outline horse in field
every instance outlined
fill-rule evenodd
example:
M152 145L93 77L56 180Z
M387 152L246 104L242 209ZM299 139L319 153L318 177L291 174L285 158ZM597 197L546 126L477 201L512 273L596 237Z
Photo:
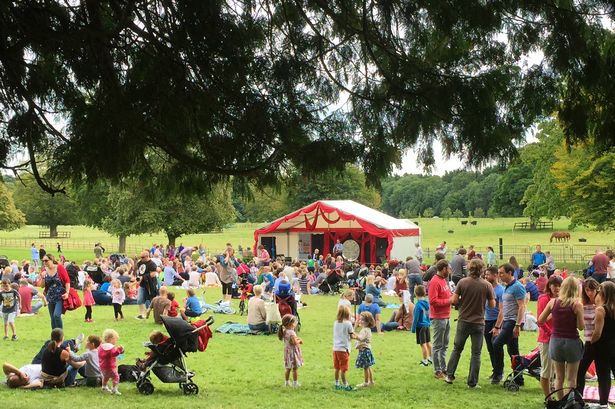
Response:
M555 231L557 232L553 232L550 238L550 242L553 242L553 239L557 239L555 240L559 242L564 241L568 242L569 241L571 236L569 232L559 231Z

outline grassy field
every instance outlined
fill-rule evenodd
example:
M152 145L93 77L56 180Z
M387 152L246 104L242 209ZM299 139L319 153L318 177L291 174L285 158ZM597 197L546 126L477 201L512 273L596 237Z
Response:
M374 337L373 350L377 361L374 370L376 386L370 389L348 392L334 391L331 354L332 328L338 298L329 296L309 296L304 299L310 307L300 310L305 365L298 374L302 385L299 389L283 388L283 345L275 336L240 336L215 333L206 352L189 354L188 366L197 373L195 380L202 392L197 396L184 397L176 384L163 384L154 378L155 392L150 396L140 396L133 384L121 384L121 397L102 395L98 389L76 388L72 389L32 391L10 390L0 385L0 400L5 408L39 408L48 402L57 407L92 408L123 407L172 408L236 408L255 407L316 408L329 407L364 408L376 406L391 408L501 408L541 408L542 402L538 381L528 378L525 387L518 393L507 392L500 386L491 386L486 378L491 372L487 351L483 351L479 390L468 390L465 383L469 364L469 341L462 356L455 385L448 385L433 378L431 368L419 366L420 352L413 334L406 332L393 332ZM126 321L113 323L111 306L94 306L94 324L83 324L83 308L66 314L64 321L65 333L72 338L80 332L100 334L106 328L114 328L120 333L120 343L127 349L122 363L132 363L146 351L142 345L156 325L152 322L142 322L134 319L137 310L135 306L124 306ZM50 333L48 314L43 309L38 316L17 318L19 338L16 342L0 341L0 361L8 361L20 366L29 362ZM521 353L527 353L536 346L536 333L521 333ZM217 314L214 328L227 321L245 322L245 317ZM352 384L362 383L362 372L352 367L348 376ZM206 291L207 301L215 301L221 297L218 289ZM454 322L448 355L451 351L455 326ZM356 350L351 353L351 364L356 358ZM387 317L394 310L382 310ZM507 357L506 374L510 369Z
M449 248L455 248L461 245L467 246L473 243L479 252L484 252L487 246L493 246L498 253L497 247L499 238L503 238L505 258L514 254L525 264L529 259L529 255L536 244L543 244L544 249L551 249L558 254L560 259L576 269L578 263L569 263L566 259L574 249L577 260L580 255L586 258L590 257L596 246L613 248L615 244L615 233L596 232L586 228L579 228L571 232L572 238L568 244L549 244L549 239L552 232L548 230L530 231L512 230L514 222L527 220L520 218L504 218L490 219L477 219L477 226L468 225L462 226L459 219L416 219L422 230L422 240L426 255L426 259L430 259L436 246L443 240L447 241ZM65 256L69 259L80 261L92 258L94 243L101 242L109 254L117 248L117 239L102 231L82 226L62 226L58 230L71 232L71 239L38 239L38 234L41 229L37 226L27 226L18 230L7 232L0 232L0 255L6 255L11 259L21 260L29 257L30 243L44 244L48 250L55 253L58 240L62 245ZM213 252L221 251L228 241L236 247L253 247L253 232L260 224L238 223L219 233L211 233L185 236L178 239L177 244L193 245L202 243ZM166 243L168 239L162 234L150 234L128 237L127 242L127 253L132 255L144 248L149 248L154 243ZM563 219L555 222L555 230L567 230L569 220ZM586 238L586 243L579 243L578 238Z

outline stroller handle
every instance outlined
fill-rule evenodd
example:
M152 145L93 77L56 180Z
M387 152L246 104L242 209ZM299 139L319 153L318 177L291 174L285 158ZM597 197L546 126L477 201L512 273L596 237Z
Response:
M215 320L213 316L209 316L211 317L208 317L205 323L205 325L195 328L191 333L195 333L206 327L210 326L211 325L215 322Z

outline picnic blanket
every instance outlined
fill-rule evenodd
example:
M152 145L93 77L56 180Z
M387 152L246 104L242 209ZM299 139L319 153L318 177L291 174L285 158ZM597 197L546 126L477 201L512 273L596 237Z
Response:
M589 402L599 402L599 394L598 387L594 386L585 386L583 396L584 401ZM609 403L615 403L615 386L612 386L610 392L608 399Z
M384 307L387 309L398 309L400 308L400 304L390 303L392 304L388 304Z
M257 331L252 331L247 324L241 324L234 322L226 322L216 329L216 332L227 334L246 335L266 335L268 334L263 332Z
M235 310L231 307L225 305L213 304L209 304L202 302L200 302L202 308L203 308L204 312L210 311L214 313L225 314L229 314L231 315L235 313Z

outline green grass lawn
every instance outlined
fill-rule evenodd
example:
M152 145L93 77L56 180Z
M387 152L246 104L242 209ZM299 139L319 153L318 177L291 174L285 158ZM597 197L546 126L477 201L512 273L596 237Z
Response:
M527 378L525 387L518 393L507 392L500 386L491 386L486 378L491 372L487 350L483 348L480 390L468 390L465 383L469 364L469 341L462 356L455 385L448 385L433 378L432 369L420 366L420 349L415 343L415 335L408 332L387 333L373 338L373 350L377 361L374 370L375 387L353 392L334 391L331 353L332 329L338 298L331 296L309 296L304 299L310 307L301 310L304 365L298 374L302 385L298 390L283 388L283 345L276 337L215 334L206 352L189 354L187 365L198 374L194 379L201 389L199 396L184 397L177 384L164 384L154 379L155 393L150 396L141 396L133 384L121 384L122 397L104 395L97 389L80 388L34 391L10 390L0 385L0 400L5 408L39 408L48 406L82 408L139 408L240 408L253 407L298 408L347 407L364 409L370 407L405 408L542 408L541 391L537 380ZM159 327L151 322L135 321L137 306L124 306L126 320L115 324L111 306L94 306L94 324L83 324L84 308L67 313L64 320L65 335L73 337L80 332L100 335L105 328L114 328L120 333L120 343L127 349L123 363L131 364L146 351L141 344L148 339L149 332ZM29 362L50 334L49 317L44 309L38 316L17 318L19 341L0 341L0 361L8 361L20 366ZM521 333L521 353L527 353L536 346L537 333ZM235 315L217 315L214 328L227 321L244 322L246 318ZM352 365L348 379L354 384L362 382L363 373ZM207 289L206 298L210 302L220 299L220 291ZM451 352L455 326L453 322L448 356ZM354 350L351 355L351 364L357 356ZM511 366L506 359L506 375ZM387 317L394 310L383 310ZM181 290L175 291L182 297Z

